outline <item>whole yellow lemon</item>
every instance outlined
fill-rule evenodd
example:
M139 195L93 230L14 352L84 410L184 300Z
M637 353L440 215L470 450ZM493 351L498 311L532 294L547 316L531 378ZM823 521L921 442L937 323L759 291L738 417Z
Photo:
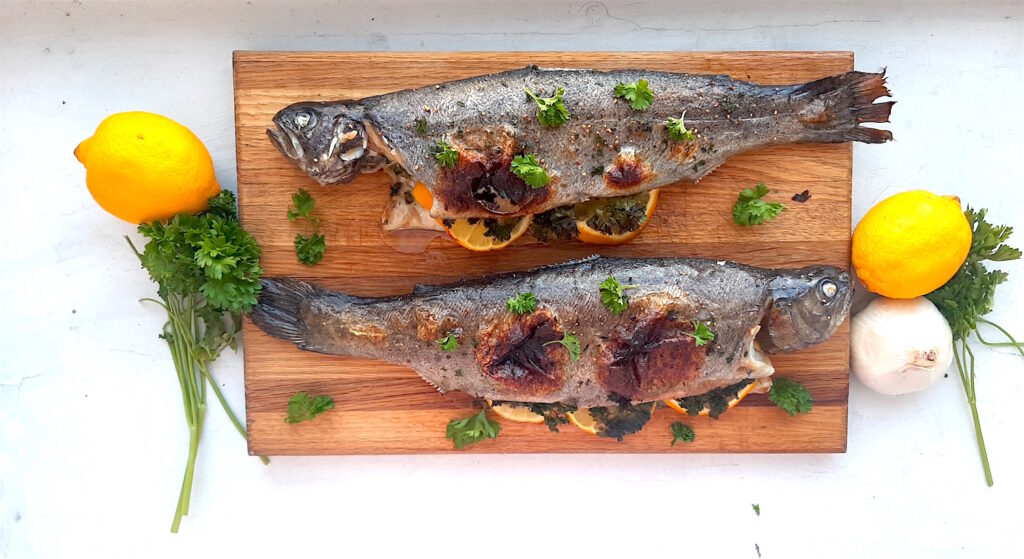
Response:
M915 190L897 194L880 202L868 211L854 231L852 243L852 262L857 275L869 290L889 298L908 299L924 295L942 286L957 272L967 257L972 241L972 230L961 208L959 199L953 196L940 196L924 190Z
M80 143L73 153L86 169L86 184L92 196L102 208L119 218L134 223L167 219L178 213L197 213L207 208L207 200L221 190L215 176L212 158L203 143L186 127L163 116L146 112L136 111L112 114L101 122L93 136Z

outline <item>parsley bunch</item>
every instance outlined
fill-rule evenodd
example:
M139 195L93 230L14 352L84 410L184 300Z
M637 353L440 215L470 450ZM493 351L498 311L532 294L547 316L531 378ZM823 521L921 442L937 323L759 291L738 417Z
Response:
M189 450L184 477L171 531L176 533L182 516L187 515L198 447L205 417L208 384L243 439L247 437L245 429L228 405L208 367L227 346L235 350L244 314L256 303L261 287L260 248L255 239L245 231L237 220L234 195L227 190L209 200L209 210L199 215L180 214L165 222L144 223L139 226L138 232L149 240L140 253L130 239L126 239L153 281L157 283L159 300L147 298L142 300L157 303L167 311L168 319L160 336L168 344L179 380L190 437Z
M975 357L968 344L971 334L975 335L981 343L990 347L1013 347L1024 357L1024 344L1016 341L1010 333L1000 326L982 317L994 309L995 287L1007 280L1007 273L1000 270L988 270L983 261L999 262L1019 259L1022 254L1020 250L1004 244L1012 233L1012 226L994 226L984 219L988 210L982 209L976 211L969 207L964 212L973 233L971 247L964 263L955 275L944 285L926 296L941 312L949 324L953 335L954 357L972 414L977 440L987 484L994 485L980 423L976 399ZM980 322L996 329L1010 341L1004 342L991 342L983 338L978 328Z

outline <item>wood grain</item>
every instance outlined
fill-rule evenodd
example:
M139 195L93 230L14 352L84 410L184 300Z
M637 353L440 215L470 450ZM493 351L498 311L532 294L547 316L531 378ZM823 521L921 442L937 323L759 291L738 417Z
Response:
M319 187L278 154L265 135L275 111L300 100L350 99L534 64L551 67L636 68L697 73L724 73L736 78L770 84L798 83L853 69L852 52L616 53L377 53L373 52L311 53L235 52L234 57L237 168L240 212L245 225L263 246L263 263L267 276L292 275L356 295L377 296L406 293L417 283L440 283L597 254L598 247L581 243L539 244L527 236L503 251L472 254L434 233L384 234L379 225L389 183L383 173L364 175L346 186ZM698 184L683 184L663 189L658 208L645 232L628 245L600 249L600 254L624 256L707 256L774 268L820 263L849 267L852 154L850 145L791 145L765 149L733 159ZM250 454L363 454L449 452L452 444L443 437L448 420L469 415L479 403L462 393L441 395L406 368L375 361L302 352L288 343L267 336L247 321L244 328L247 417ZM845 324L830 340L812 349L772 357L779 374L801 380L816 398L813 413L792 419L759 394L717 419L683 417L669 409L659 408L643 432L620 443L580 432L571 426L554 435L543 426L504 422L500 439L473 446L461 452L846 452L849 329ZM292 241L298 229L283 217L292 193L303 186L315 197L329 246L322 263L308 268L296 262ZM732 224L731 207L739 190L764 181L771 189L770 199L786 202L787 210L764 226L744 230ZM292 426L284 422L289 396L301 390L332 395L338 407L312 422ZM669 423L683 419L698 432L694 444L670 446ZM808 203L791 202L791 196L806 189L813 193Z

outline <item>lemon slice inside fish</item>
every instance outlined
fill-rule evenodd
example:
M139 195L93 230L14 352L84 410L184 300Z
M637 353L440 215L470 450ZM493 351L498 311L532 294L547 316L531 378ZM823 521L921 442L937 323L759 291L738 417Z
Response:
M503 419L519 422L530 423L544 423L544 417L532 411L527 406L502 403L495 404L488 399L488 404L494 413Z
M586 432L596 435L597 433L597 422L590 413L588 409L580 409L574 412L567 412L566 414L569 420L573 425Z
M755 390L755 387L759 391L763 391L766 384L770 388L770 379L758 379L753 381L738 391L736 397L727 402L728 410L739 404L744 398ZM677 400L673 399L663 400L666 406L678 412L686 415L690 415L685 407L681 406ZM696 414L699 416L708 416L710 413L710 407L706 406Z

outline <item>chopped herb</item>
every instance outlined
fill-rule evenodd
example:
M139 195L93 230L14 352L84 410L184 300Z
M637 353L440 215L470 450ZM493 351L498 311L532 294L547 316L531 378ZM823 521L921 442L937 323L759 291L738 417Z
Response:
M530 410L544 418L544 422L551 432L558 432L558 426L570 423L566 413L577 411L577 407L558 403L556 404L540 404L532 403L528 405Z
M462 449L471 444L477 443L489 438L495 440L502 429L498 422L489 420L486 415L486 410L481 410L479 414L461 419L451 420L448 424L446 431L446 439L452 440L455 449Z
M801 383L782 377L774 379L773 384L769 393L769 399L791 416L799 414L809 413L812 410L813 398L807 389Z
M733 207L734 222L741 226L749 226L761 224L777 216L786 207L782 204L777 202L764 202L761 198L770 192L764 183L760 183L753 189L745 189L741 191L736 202Z
M426 118L421 117L414 120L414 130L417 135L423 136L427 134L428 128L428 124Z
M598 425L597 432L599 436L614 438L621 442L625 436L639 432L650 419L655 403L631 405L628 400L621 405L610 407L598 407L589 409L590 414Z
M449 228L453 227L455 223L455 219L447 218L446 219L442 219L442 225L447 228Z
M522 315L531 313L535 311L537 304L537 300L535 294L531 292L526 292L507 299L507 309L514 314Z
M459 156L458 152L443 140L440 140L433 149L434 156L440 166L444 168L454 168L459 160Z
M550 179L546 171L538 162L534 154L528 154L524 155L518 155L514 157L511 163L511 171L533 189L540 189L547 185Z
M617 235L634 231L640 228L647 220L647 205L642 201L643 195L636 195L611 198L604 204L594 208L592 215L585 220L589 227L609 235Z
M707 393L676 399L677 404L684 409L689 416L697 416L707 408L710 418L716 419L723 413L729 409L728 403L738 397L740 390L751 384L752 380L744 380L727 386L712 390Z
M695 135L692 130L687 129L684 123L685 111L682 114L679 118L670 118L666 121L666 125L670 138L677 141L695 141Z
M792 195L792 200L796 202L803 203L807 201L811 196L810 190L805 190L800 193Z
M624 83L617 84L614 91L615 96L629 101L630 105L633 110L642 111L650 107L654 99L653 92L649 89L647 80L642 79L628 84Z
M570 360L574 362L579 360L581 356L581 348L579 340L576 335L566 332L561 340L553 340L544 344L544 346L556 343L563 345L569 353Z
M314 233L308 236L297 233L294 240L294 245L298 261L303 264L312 266L318 263L322 260L326 247L325 238L325 234Z
M508 241L512 238L512 233L522 218L510 218L498 219L488 218L483 220L486 228L484 234L486 236L502 242Z
M455 351L458 347L459 343L457 337L453 333L449 333L448 335L436 341L443 352L450 352Z
M600 284L599 288L603 305L612 313L618 315L622 314L628 307L629 302L628 297L624 292L625 289L630 289L638 286L632 285L623 285L611 275Z
M671 444L673 446L680 441L689 443L695 441L695 433L691 426L680 422L673 422L671 426L673 437Z
M705 345L715 339L715 335L705 323L701 321L694 321L693 323L695 331L691 334L687 333L684 334L694 339L695 345L698 347Z
M572 240L578 238L579 232L576 219L575 206L568 205L554 208L543 213L534 215L531 224L531 231L538 240L544 242L551 240Z
M596 165L591 168L590 172L590 176L600 176L604 174L604 167L599 165Z
M755 504L757 503L751 505L753 510L758 518L760 515L760 509L759 504Z
M288 208L286 216L289 221L294 222L299 218L305 218L311 220L314 224L318 224L318 219L311 216L313 210L315 205L315 201L306 189L301 188L291 196L293 205Z
M546 98L538 96L528 88L525 89L526 93L538 105L538 112L537 116L538 120L543 126L552 127L557 127L564 123L568 120L570 115L566 107L562 98L564 94L564 88L559 87L553 97Z
M288 414L285 420L288 423L296 423L308 420L311 420L320 414L335 407L333 399L329 396L325 395L318 395L312 398L307 392L299 392L290 398L288 404Z

